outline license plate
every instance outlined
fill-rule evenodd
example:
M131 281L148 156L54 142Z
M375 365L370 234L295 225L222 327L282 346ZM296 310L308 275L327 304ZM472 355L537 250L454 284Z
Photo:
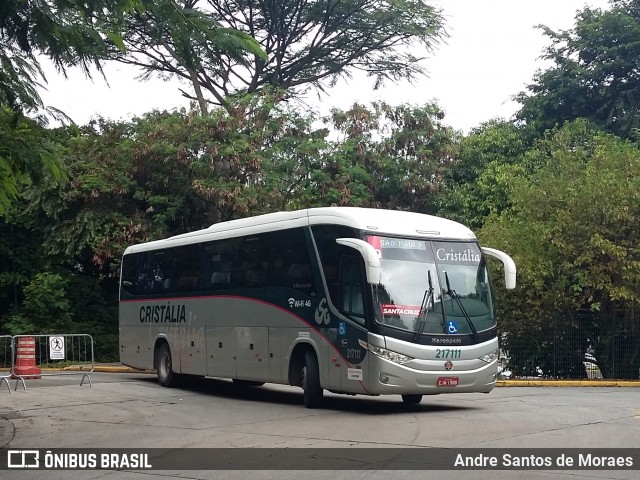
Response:
M459 381L459 377L438 377L437 382L437 386L444 387L450 387L457 386Z

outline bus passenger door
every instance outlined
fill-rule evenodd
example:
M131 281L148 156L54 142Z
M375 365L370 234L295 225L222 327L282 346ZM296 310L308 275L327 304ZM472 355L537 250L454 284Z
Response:
M346 392L361 392L362 381L364 380L363 361L365 356L359 340L363 335L366 315L369 310L365 301L366 295L365 291L366 279L363 260L360 256L344 255L339 258L339 289L336 296L337 306L341 314L349 319L338 321L338 340L341 356L340 360L347 362L340 367L341 379L341 389Z
M207 327L206 333L207 351L207 376L229 378L236 378L236 329L233 327Z
M327 367L328 371L328 377L329 385L326 387L338 391L342 391L342 376L346 373L347 365L343 361L337 350L330 349L328 353L330 355L323 357L329 359Z

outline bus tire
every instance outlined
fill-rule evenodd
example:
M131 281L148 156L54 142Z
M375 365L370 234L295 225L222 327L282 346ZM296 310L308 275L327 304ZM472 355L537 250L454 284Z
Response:
M156 370L159 383L165 387L173 387L177 385L179 376L172 370L172 358L170 348L167 343L162 343L158 349L156 357Z
M403 394L402 397L403 402L408 405L416 405L420 403L422 399L422 395L418 394Z
M321 405L323 398L323 390L320 384L319 368L317 358L313 352L309 350L305 354L305 363L303 369L303 377L302 382L304 402L305 407L310 408L317 408Z

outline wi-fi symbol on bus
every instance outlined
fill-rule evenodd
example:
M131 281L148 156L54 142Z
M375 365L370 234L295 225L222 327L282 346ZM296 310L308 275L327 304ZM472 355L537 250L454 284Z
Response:
M295 303L295 299L294 298L290 298L289 297L288 302L290 306L290 308L294 308L293 307Z

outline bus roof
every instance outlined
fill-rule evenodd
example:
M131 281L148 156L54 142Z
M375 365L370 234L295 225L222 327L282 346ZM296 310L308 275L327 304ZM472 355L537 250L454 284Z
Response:
M355 207L322 207L293 211L272 213L214 224L208 228L167 238L128 247L124 253L164 248L230 237L249 235L310 225L331 224L348 226L361 230L381 234L436 239L475 240L475 234L464 225L444 218L411 212Z

